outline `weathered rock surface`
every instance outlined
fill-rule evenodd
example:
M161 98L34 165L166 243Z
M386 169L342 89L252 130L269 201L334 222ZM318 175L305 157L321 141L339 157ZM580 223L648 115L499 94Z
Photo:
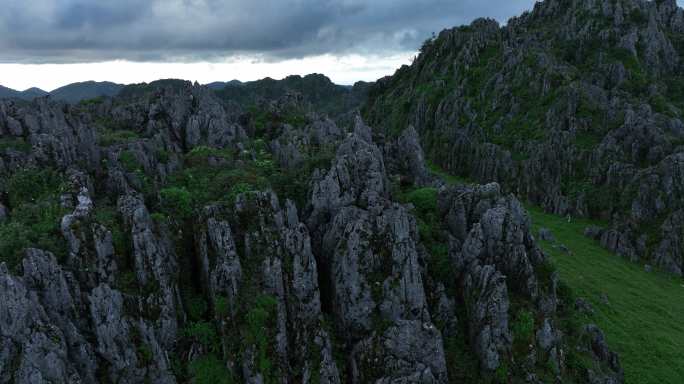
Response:
M394 76L382 79L372 88L364 117L388 136L398 136L407 125L413 126L425 143L426 153L441 167L481 183L498 182L503 188L558 215L589 216L612 221L601 242L609 249L632 260L645 259L681 276L681 258L667 247L676 242L671 222L665 225L668 216L683 208L682 169L682 111L678 103L684 52L681 40L684 12L674 1L619 0L610 2L549 0L536 3L533 10L511 20L504 27L492 20L477 19L471 25L442 31L435 39L426 41L413 65L401 68Z
M464 92L443 92L446 101L436 108L427 94L393 135L373 129L353 110L334 121L311 111L311 96L287 91L277 99L260 101L247 114L234 102L218 99L206 88L180 80L125 87L118 96L72 106L40 99L32 103L0 100L0 230L20 228L33 243L19 255L0 255L0 383L170 383L225 379L248 383L444 383L461 381L458 370L465 366L480 379L533 380L540 371L562 378L574 374L563 360L568 353L582 353L597 362L587 380L622 381L618 359L607 347L599 329L587 327L582 351L571 350L559 315L558 279L534 240L528 216L512 190L558 213L586 214L592 205L587 193L569 196L563 182L579 159L598 167L593 177L617 188L640 186L623 226L592 232L591 236L630 258L640 256L647 241L640 236L639 225L665 214L655 259L659 267L681 272L680 235L678 158L662 135L682 135L682 124L670 118L666 131L662 114L632 105L623 127L607 133L598 153L582 153L570 145L589 123L573 118L582 92L563 89L570 103L549 104L547 122L554 129L547 141L511 148L479 138L474 99L466 100ZM435 44L460 74L480 60L480 47L525 31L523 22L515 19L505 31L492 21L478 20L469 33L447 32L449 44ZM425 159L439 147L450 144L441 161L452 169L467 169L486 185L448 186L430 173ZM661 34L652 29L648 61L666 73L679 63ZM628 107L624 99L605 92L599 85L585 89L597 103L611 100L613 113ZM509 111L497 128L500 133L524 105L514 97L499 106ZM427 205L399 204L404 193L426 192ZM681 24L664 2L657 16L674 29ZM512 90L505 75L490 85L503 94ZM611 82L628 82L629 74L615 65ZM42 169L60 180L34 180L30 171ZM426 71L442 75L441 67L422 58ZM537 9L533 15L560 12L548 4ZM540 58L562 73L570 72L551 58ZM524 336L518 333L520 319L531 321ZM530 154L523 166L515 152L520 149ZM510 58L506 68L521 66L521 58ZM440 89L451 80L445 79L431 84ZM646 159L646 167L635 167L635 161ZM436 129L426 132L433 115ZM429 142L427 155L420 142Z
M388 199L388 182L381 153L364 127L363 122L357 121L355 132L341 144L330 171L314 184L312 191L310 226L323 230L322 241L318 254L327 279L325 292L329 292L332 312L339 320L336 326L347 342L356 352L352 352L352 378L354 382L392 382L396 380L426 383L446 382L446 370L441 335L431 322L424 289L421 262L417 249L418 238L415 220L402 206L391 203ZM409 332L410 327L424 327L422 340L400 340L402 334ZM399 366L403 369L392 369Z

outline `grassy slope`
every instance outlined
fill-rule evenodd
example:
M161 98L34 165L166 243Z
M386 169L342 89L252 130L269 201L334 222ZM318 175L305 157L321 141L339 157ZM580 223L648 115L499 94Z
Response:
M539 241L559 271L561 279L573 289L577 297L583 297L590 301L596 310L591 319L603 329L610 345L620 356L627 383L680 383L684 381L684 280L657 272L645 273L643 266L629 262L605 250L596 242L583 236L583 231L586 226L597 223L581 220L573 220L569 224L565 218L548 214L535 207L528 206L536 234L539 227L549 228L555 236L557 243L566 245L572 252L571 256L556 250L550 242ZM609 305L602 304L600 294L608 296Z
M533 224L534 234L541 226L551 230L556 239L556 244L564 244L573 254L567 255L554 248L554 244L537 239L540 245L549 256L560 274L560 278L572 288L575 295L586 299L594 306L595 312L589 320L600 326L606 335L610 347L619 353L627 384L645 384L684 383L684 280L658 272L646 272L642 266L628 261L604 249L595 241L582 235L587 226L605 224L596 221L573 219L568 223L566 218L546 213L538 207L527 205ZM471 182L465 179L448 174L432 163L428 163L431 172L450 184ZM607 296L609 305L603 304L600 298L603 293Z

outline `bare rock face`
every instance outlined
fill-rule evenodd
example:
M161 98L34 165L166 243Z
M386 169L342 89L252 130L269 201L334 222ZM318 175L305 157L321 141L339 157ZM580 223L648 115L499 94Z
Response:
M535 243L530 229L531 225L524 209L517 199L510 196L506 197L502 196L498 184L489 184L484 186L470 187L460 187L444 190L440 196L440 208L453 235L462 245L459 251L452 247L453 257L459 270L467 270L471 264L486 264L493 265L505 275L510 277L516 290L535 300L539 297L538 281L535 272L535 266L544 263L544 255Z
M383 157L379 149L373 144L354 134L344 141L338 149L335 163L331 171L326 174L321 181L314 184L311 198L312 214L312 220L317 220L320 216L334 212L343 207L351 205L357 205L364 208L371 208L382 205L389 195L389 182L386 175ZM309 226L316 227L311 221Z
M343 130L338 127L333 120L310 113L309 118L312 122L301 128L295 128L288 124L283 124L281 134L271 142L270 146L274 156L278 164L285 169L290 170L294 170L303 165L310 152L330 147L338 143L345 137Z
M178 321L184 313L177 285L179 271L177 265L176 256L169 235L164 228L158 227L152 219L144 203L139 197L132 195L120 197L118 207L125 224L130 230L130 234L133 247L133 257L137 284L150 294L145 298L141 298L140 305L153 313L158 318L154 319L158 326L159 338L164 347L168 347L173 344L178 333Z
M366 211L352 207L341 210L336 216L330 229L323 240L324 264L329 265L332 278L330 282L334 294L332 304L335 312L342 322L343 327L352 339L372 330L378 324L373 324L374 317L379 313L381 317L391 321L402 319L430 321L422 281L420 264L415 241L415 222L401 206L388 207L380 216L372 216Z
M145 319L127 316L126 311L126 299L119 291L113 290L108 285L101 285L92 290L89 299L91 303L90 311L94 324L94 329L97 339L97 351L111 368L107 372L112 382L142 382L146 380L155 383L176 383L175 377L171 374L168 359L163 347L155 331Z
M681 234L684 229L684 211L679 210L670 215L665 221L661 229L663 237L656 249L653 258L656 265L665 270L676 275L684 276L684 259Z
M439 210L444 217L453 238L450 248L450 255L458 275L463 282L464 298L467 309L467 317L470 340L484 370L495 371L509 356L513 339L509 326L510 295L523 295L536 305L535 311L551 316L556 309L555 281L547 275L541 282L537 270L546 262L543 254L534 242L528 217L519 202L511 196L502 196L498 184L489 184L484 186L447 188L440 191ZM543 346L547 349L555 345L555 341ZM550 328L549 332L553 332L551 323L544 325ZM542 290L541 285L552 288Z
M200 145L223 148L235 143L245 137L244 130L235 122L236 118L231 111L221 105L220 101L207 88L184 81L174 81L174 84L165 85L159 81L152 94L135 95L135 91L131 91L133 103L112 107L109 113L118 120L139 125L146 121L145 132L151 136L159 132L168 132L169 136L183 148L190 149Z
M5 367L2 371L2 382L28 383L43 382L71 383L78 382L93 382L103 375L113 382L125 381L130 382L176 383L169 371L168 359L157 340L156 333L146 320L125 314L123 294L104 285L96 287L86 296L82 294L72 273L63 271L52 254L35 249L29 249L23 261L23 278L12 277L3 265L1 269L3 286L0 292L4 296L0 307L3 343L1 362ZM110 367L103 371L103 366Z
M607 346L603 332L595 325L589 324L584 328L588 341L586 347L588 347L597 363L608 365L615 374L611 375L607 375L599 369L589 369L587 373L587 377L590 383L619 383L624 381L624 374L620 365L618 355L610 350Z
M509 303L506 278L491 265L482 266L476 265L471 273L465 279L465 294L469 312L468 314L471 332L470 337L474 345L477 354L485 370L494 370L499 367L505 355L510 351L512 340L508 325L508 317Z
M8 210L1 202L0 205L0 223L4 222L7 219L8 215Z
M108 229L92 220L92 212L94 207L87 184L87 178L82 183L77 182L72 187L78 193L74 193L78 202L73 212L63 217L61 223L61 231L68 245L69 254L67 265L75 271L79 281L92 289L101 282L113 284L117 271L117 267L111 233Z
M362 340L354 348L352 352L352 381L361 383L371 381L383 383L399 382L420 383L440 383L447 382L447 375L443 348L439 331L432 325L418 321L399 320L397 324L389 327L383 334Z
M56 166L64 169L80 161L90 169L96 167L100 159L99 149L97 148L94 130L83 117L79 115L69 105L51 103L48 98L37 98L32 105L17 104L13 101L4 100L0 101L0 121L4 121L9 135L22 139L31 144L31 153L23 159L24 163L15 165L26 165L26 161L33 162L46 166Z
M433 180L426 165L425 155L421 146L419 134L413 126L409 126L395 141L383 146L383 151L387 164L388 171L392 174L405 175L405 180L401 181L405 184L419 186L425 186L430 185Z
M315 377L325 383L340 383L338 368L333 358L330 339L322 324L322 315L316 261L312 253L308 229L299 220L295 205L289 201L281 208L276 195L272 192L256 192L238 196L235 205L235 220L244 250L240 257L245 278L238 285L238 295L248 295L254 288L273 298L274 326L272 337L276 369L281 377L289 377L291 373L306 372L308 381ZM259 382L266 372L260 372L258 367L254 365L254 356L249 355L241 362L249 382ZM253 345L255 353L259 346Z
M238 297L238 292L242 275L242 269L230 224L226 221L211 217L214 213L212 208L207 208L207 220L203 225L197 241L198 254L201 267L202 280L214 306L218 304L219 298L225 298L228 302L230 313L235 313Z
M85 380L94 378L95 370L95 357L90 346L85 345L83 336L79 334L71 320L60 315L64 309L76 310L72 296L64 276L53 255L30 249L25 260L26 278L12 277L4 264L0 265L0 317L2 344L0 351L1 381L21 383L46 382L68 383L74 380ZM34 285L44 277L50 291L43 291L41 286ZM50 314L60 316L52 321ZM31 285L40 290L33 292ZM84 365L75 366L76 360ZM68 350L73 344L74 350Z
M74 278L70 273L64 272L57 262L54 256L48 253L31 248L23 261L24 283L46 312L50 320L63 332L68 352L79 370L79 375L85 381L94 378L97 368L97 362L94 349L83 335L81 330L87 327L88 317L84 316L85 308L79 287L74 285Z
M388 202L388 185L382 155L366 133L362 122L357 121L355 132L342 143L331 168L312 188L312 212L308 223L323 232L319 259L326 278L324 291L329 292L332 310L339 322L336 326L354 351L351 358L353 363L352 378L353 382L390 382L395 380L428 383L446 382L446 370L441 335L431 322L424 289L421 263L417 250L418 239L415 219L401 206ZM424 327L422 340L401 340L402 335Z

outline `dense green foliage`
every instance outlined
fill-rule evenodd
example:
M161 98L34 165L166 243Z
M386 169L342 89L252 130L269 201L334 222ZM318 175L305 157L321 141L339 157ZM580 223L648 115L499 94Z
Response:
M276 383L278 377L270 357L270 348L272 347L271 332L270 330L274 329L275 313L277 303L275 299L270 296L264 295L257 298L254 305L246 314L246 340L247 345L254 345L256 349L256 355L255 359L258 370L262 373L265 383Z
M201 344L203 347L212 352L219 352L220 350L219 339L215 328L211 323L203 321L197 321L189 324L184 330L185 336L197 343Z
M212 149L205 147L198 147L186 155L187 166L170 177L165 187L160 192L161 201L159 210L168 216L183 218L188 218L195 211L209 204L219 204L230 205L239 193L269 188L269 177L273 175L274 166L269 154L264 151L257 151L258 157L254 160L235 152ZM210 165L210 158L218 159L220 165Z
M160 209L170 215L175 220L181 221L190 219L193 212L193 206L192 197L189 191L183 187L168 187L159 191L160 203Z
M447 287L453 288L454 284L454 271L448 256L447 235L442 226L442 221L437 212L437 200L438 192L436 188L419 188L417 189L410 189L399 192L397 197L399 201L406 203L411 203L415 208L413 212L415 214L421 242L427 249L430 255L428 268L429 267L430 274Z
M224 361L213 354L209 354L198 358L189 364L189 372L192 378L192 382L195 384L229 384L233 383L233 378Z
M18 151L26 153L30 151L31 147L30 143L27 142L24 138L20 137L2 137L0 140L0 153L8 149L12 149Z
M315 111L333 116L350 110L357 106L362 104L365 99L370 84L359 82L353 88L334 84L324 75L312 74L303 77L297 76L289 76L282 80L276 80L268 78L256 81L236 84L230 83L215 92L220 98L246 106L253 105L262 100L277 100L290 93L296 92L302 95L304 103L310 103Z
M138 161L133 152L127 150L123 150L119 155L119 161L126 171L130 172L134 172L141 169L142 165Z
M308 148L303 153L306 157L302 165L292 170L281 169L274 161L264 140L257 139L246 143L244 150L220 149L203 146L196 147L181 157L185 167L169 176L150 203L152 216L162 224L170 224L179 256L187 254L189 247L193 247L193 232L185 230L195 224L193 220L208 204L232 208L238 195L255 191L273 189L281 199L292 199L302 208L305 202L310 176L315 168L327 168L334 152L329 148ZM210 308L202 298L196 282L181 275L184 304L189 318L183 332L182 345L201 344L208 353L190 362L176 361L177 377L184 377L197 383L222 382L232 382L221 356L223 337L232 340L230 348L222 353L240 358L248 349L253 353L257 371L261 372L266 383L276 383L279 375L272 348L275 326L275 299L269 296L258 295L248 296L260 291L257 280L260 253L256 251L256 257L243 261L245 295L238 298L237 311L230 329L222 329L216 322L217 318L225 319L229 314L227 300L219 296ZM276 125L269 115L255 109L252 113L253 124L257 126L260 135L267 135ZM140 166L132 154L125 151L120 154L120 160L127 170L139 170ZM179 257L180 270L192 268L193 261L185 257ZM285 118L291 123L297 122L294 114ZM237 247L244 246L241 238L236 236ZM255 218L248 215L244 219L248 223ZM287 122L278 117L278 123ZM265 116L261 123L258 116ZM306 123L300 120L299 125Z
M140 138L139 134L133 131L129 130L115 130L103 128L99 130L99 137L98 144L102 146L106 147L118 144L122 144L134 141Z
M511 325L511 331L513 335L514 343L514 351L522 352L524 354L534 335L534 320L533 313L526 309L520 309L515 315L515 317Z
M67 210L60 206L59 195L66 190L61 174L49 169L40 169L27 168L17 172L9 178L3 189L7 196L10 218L4 222L0 222L0 262L6 262L10 268L16 267L21 261L24 250L29 247L34 247L53 252L59 259L66 256L64 241L61 237L60 220Z

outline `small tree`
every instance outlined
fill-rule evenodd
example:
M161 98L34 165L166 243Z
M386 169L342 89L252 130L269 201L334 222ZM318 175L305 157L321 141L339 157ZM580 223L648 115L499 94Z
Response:
M188 190L183 187L180 188L176 187L171 187L160 190L160 207L163 212L168 215L170 219L179 222L184 221L192 217L193 209L193 201L192 196Z

